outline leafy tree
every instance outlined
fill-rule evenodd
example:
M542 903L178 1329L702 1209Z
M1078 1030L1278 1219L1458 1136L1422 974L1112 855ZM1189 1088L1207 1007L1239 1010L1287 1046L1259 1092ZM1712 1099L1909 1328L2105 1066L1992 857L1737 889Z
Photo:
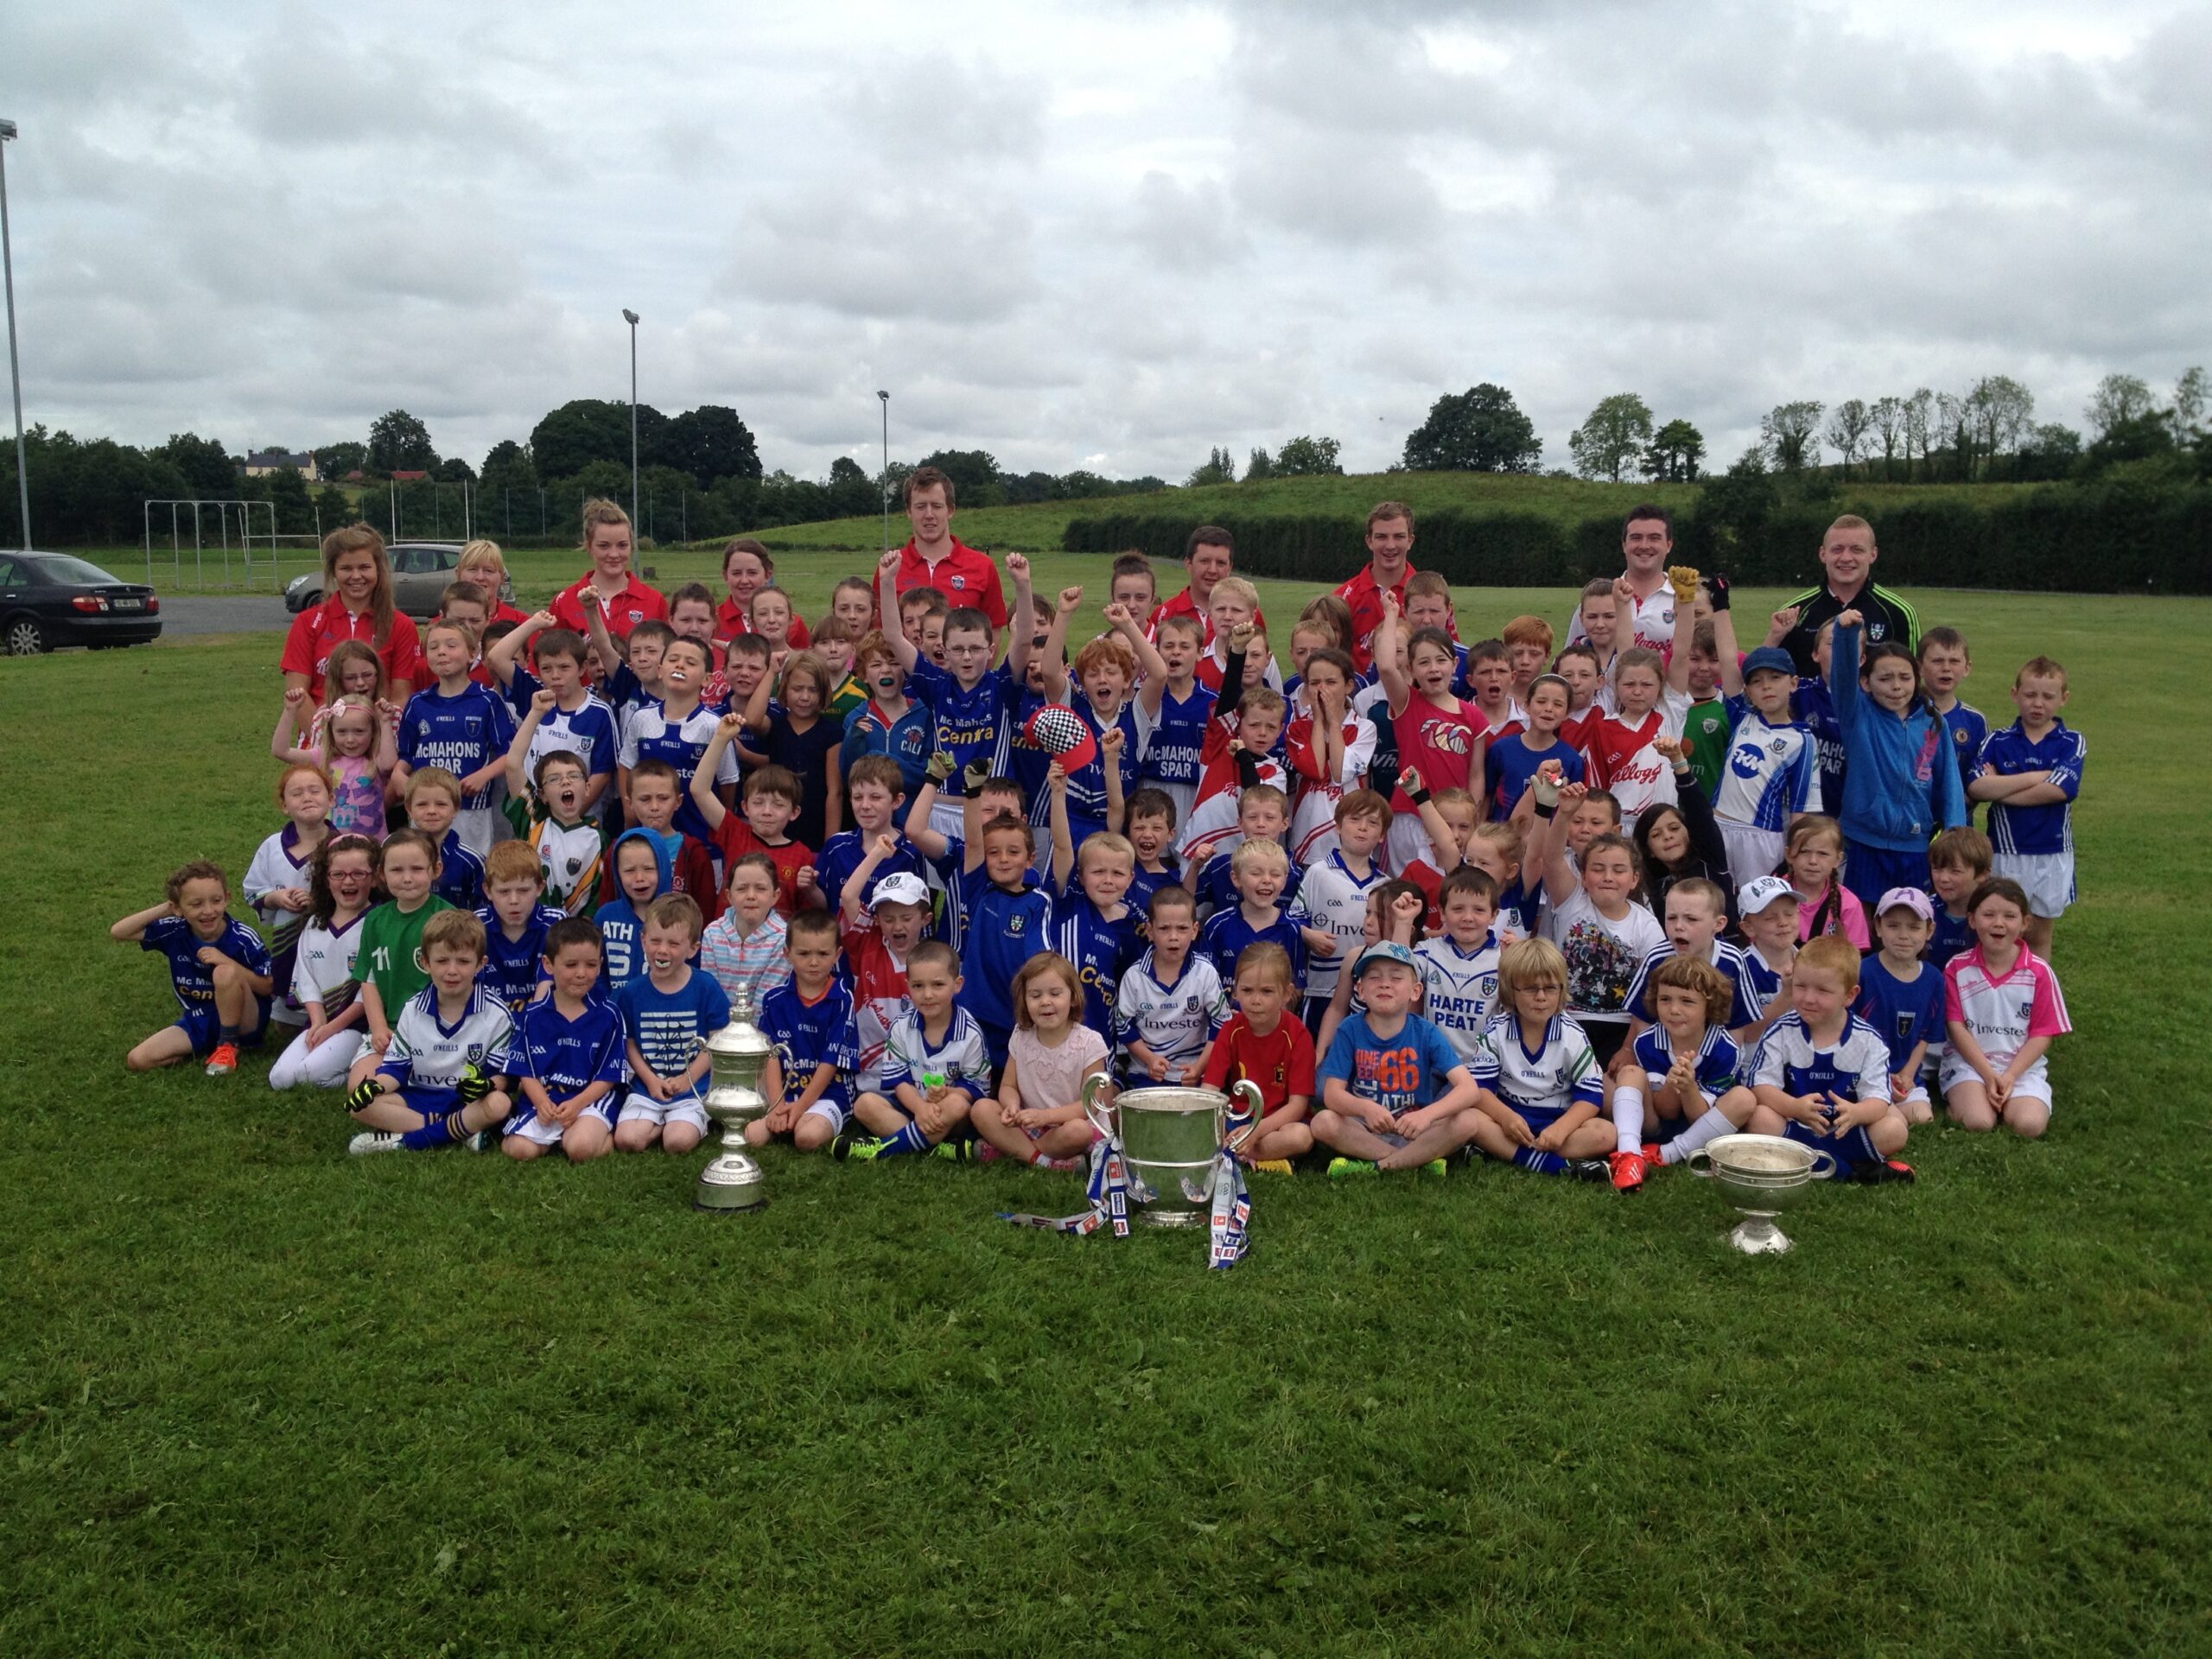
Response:
M1530 421L1518 408L1510 391L1492 383L1480 383L1461 394L1440 396L1422 425L1406 438L1402 465L1409 471L1463 470L1500 473L1534 473L1541 462L1541 443Z
M1236 480L1235 463L1230 451L1224 447L1215 447L1210 452L1208 461L1194 470L1186 480L1186 486L1192 487L1232 483Z
M631 461L630 406L626 403L599 399L577 399L548 413L532 429L528 443L539 477L549 480L575 478L595 461L620 465L626 475L621 493L626 500L630 491L626 477ZM639 406L639 459L642 462L653 453L647 442L667 424L666 417L648 405Z
M339 441L315 446L313 450L321 476L327 480L342 480L352 471L366 468L367 447L357 441Z
M2032 428L2024 437L2018 448L2012 476L2022 481L2057 480L2068 476L2078 465L2082 451L2082 435L2063 424L2049 423Z
M2112 432L2115 427L2150 414L2155 405L2150 386L2138 376L2110 372L2099 382L2085 410L2086 419L2101 439Z
M1826 433L1827 442L1839 452L1844 477L1849 478L1851 468L1865 448L1872 416L1864 401L1851 397L1836 405L1830 416Z
M1885 480L1893 476L1893 464L1901 442L1905 439L1908 406L1905 400L1893 395L1886 395L1875 401L1869 410L1869 417L1875 442L1881 450ZM1909 467L1910 453L1908 444L1906 456Z
M1777 405L1762 420L1761 438L1777 470L1795 473L1817 459L1819 423L1824 405L1815 400L1798 400Z
M936 467L953 480L957 506L976 507L1001 505L1004 500L999 465L993 455L981 450L940 450L925 457L920 465Z
M1268 450L1262 447L1255 447L1249 453L1243 478L1246 482L1274 477L1276 469Z
M314 502L303 475L287 467L255 481L265 486L266 498L274 508L276 530L281 534L296 535L311 532L315 526Z
M1076 499L1096 498L1121 493L1111 480L1094 472L1078 467L1056 480L1058 499Z
M1912 454L1916 448L1920 454L1923 477L1932 477L1932 448L1935 433L1934 418L1936 395L1928 387L1919 387L1904 401L1904 444L1908 479L1910 475Z
M833 517L852 517L877 513L880 507L876 480L851 456L837 456L830 465L827 487L830 496Z
M1999 375L1982 378L1968 392L1966 402L1978 448L1985 461L2017 449L2021 437L2031 423L2034 404L2033 394L2022 384L2008 376Z
M2194 432L2198 427L2208 403L2208 388L2206 372L2202 367L2191 366L2178 378L2173 395L2171 410L2175 424L2183 433Z
M488 451L480 478L480 491L487 499L510 502L513 497L536 494L541 484L529 452L514 440L503 440Z
M357 510L351 505L344 493L334 485L326 483L313 497L312 510L322 534L354 521L359 516Z
M645 458L673 467L690 475L703 486L726 477L760 478L761 466L753 435L734 409L717 405L702 405L668 420ZM645 428L645 411L640 408L640 440L642 447Z
M2172 454L2177 447L2171 424L2164 412L2152 409L2116 420L2089 444L2082 461L2084 472L2093 476L2117 465L2146 461Z
M1618 393L1603 397L1583 423L1569 437L1568 443L1577 470L1582 476L1620 481L1624 472L1654 440L1654 420L1649 406L1635 393Z
M433 472L433 477L441 483L454 484L475 481L476 474L462 458L450 457L441 461Z
M372 424L368 447L369 464L378 472L386 474L397 470L434 468L439 461L425 423L403 410L394 410L380 416Z
M1656 481L1695 482L1706 446L1700 432L1687 420L1677 418L1660 426L1638 464L1643 475Z
M172 435L154 455L175 466L188 483L188 494L201 498L225 498L238 494L240 474L221 442L188 433Z
M1003 475L1001 483L1007 505L1029 505L1052 499L1058 481L1053 476L1039 470L1033 470L1025 474Z
M1285 442L1276 454L1274 469L1278 476L1340 475L1343 470L1338 460L1341 444L1335 438L1300 435Z

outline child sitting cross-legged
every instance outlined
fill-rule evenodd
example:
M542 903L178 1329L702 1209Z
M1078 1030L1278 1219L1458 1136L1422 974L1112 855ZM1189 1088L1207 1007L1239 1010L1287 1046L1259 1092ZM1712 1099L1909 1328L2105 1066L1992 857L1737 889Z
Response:
M845 1078L857 1068L858 1052L851 996L836 977L838 948L837 920L827 912L806 910L791 918L787 928L787 956L792 977L765 997L757 1023L774 1046L763 1073L762 1092L777 1104L746 1128L745 1139L753 1147L785 1137L801 1152L828 1147L843 1126L850 1103Z
M2045 1057L2052 1039L2071 1029L2063 997L2054 972L2024 941L2033 921L2030 896L2020 884L2000 875L1982 881L1967 903L1977 944L1953 959L1944 970L1948 1046L1939 1079L1953 1121L1967 1129L1988 1130L2001 1123L2025 1138L2039 1137L2048 1126L2052 1103Z
M1055 1169L1076 1169L1095 1135L1080 1100L1084 1078L1105 1070L1109 1054L1103 1036L1077 1021L1082 1001L1082 983L1073 963L1049 950L1032 955L1014 976L1009 993L1015 1022L996 1096L976 1101L970 1120L994 1154Z
M1569 968L1560 949L1547 939L1528 939L1507 948L1499 957L1499 991L1502 1007L1484 1031L1484 1058L1473 1073L1482 1090L1481 1108L1471 1124L1472 1142L1487 1156L1534 1171L1592 1180L1605 1179L1610 1169L1603 1154L1615 1143L1613 1127L1599 1118L1602 1077L1589 1039L1576 1020L1566 1013Z
M124 1062L131 1071L146 1071L203 1057L209 1077L234 1073L240 1047L258 1047L265 1032L273 988L268 951L252 929L228 916L229 890L222 868L207 860L187 862L168 878L164 901L115 922L110 937L165 956L181 1016L132 1047Z
M912 1006L889 1029L880 1072L880 1090L863 1090L855 1099L853 1116L878 1139L850 1143L847 1155L856 1160L923 1154L941 1146L967 1121L975 1103L988 1096L992 1067L980 1025L955 1001L962 988L959 959L948 945L936 940L916 945L906 960L906 994Z
M1743 1077L1742 1054L1725 1027L1738 992L1721 970L1695 956L1670 957L1652 971L1647 989L1656 1023L1641 1033L1624 1051L1629 1063L1617 1077L1611 1095L1616 1147L1609 1162L1614 1186L1624 1192L1638 1189L1651 1166L1678 1163L1716 1136L1744 1128L1758 1103Z
M1878 1033L1850 1011L1859 981L1859 954L1848 940L1825 934L1807 943L1798 953L1792 978L1792 1008L1767 1031L1753 1057L1750 1078L1758 1102L1747 1127L1756 1133L1781 1135L1828 1154L1835 1160L1831 1178L1867 1181L1911 1180L1914 1172L1894 1157L1908 1140L1909 1126L1891 1098L1888 1047Z
M730 1003L714 977L691 967L702 931L699 909L688 895L671 893L654 898L643 913L642 944L644 971L618 988L613 1001L621 1017L632 1083L614 1127L614 1147L620 1151L643 1151L658 1142L669 1153L680 1154L694 1149L709 1128L702 1096L711 1063L704 1039L730 1022Z
M1930 1122L1933 1112L1923 1077L1932 1047L1941 1049L1945 1030L1945 979L1942 972L1923 959L1933 928L1934 912L1929 895L1916 887L1897 887L1882 894L1876 906L1875 926L1880 944L1878 954L1863 958L1854 1012L1873 1027L1889 1047L1891 1099L1911 1125Z
M429 917L421 930L421 957L429 982L406 1001L392 1024L390 1044L372 1072L346 1095L346 1109L363 1130L350 1141L347 1152L357 1155L465 1143L476 1149L481 1132L504 1121L512 1108L509 1096L496 1086L494 1077L507 1070L513 1022L505 1005L478 982L486 956L485 929L473 914L443 910Z
M1338 1026L1319 1071L1323 1108L1312 1121L1313 1138L1339 1154L1329 1166L1332 1177L1420 1168L1441 1175L1446 1156L1465 1144L1474 1131L1473 1109L1482 1103L1483 1089L1441 1030L1412 1011L1421 988L1418 961L1411 949L1387 940L1364 948L1351 970L1354 988L1365 1002L1364 1013L1351 1013Z
M509 1058L516 1082L515 1109L505 1123L501 1147L507 1156L523 1161L535 1160L557 1146L571 1163L596 1158L613 1149L614 1118L622 1097L626 1046L623 1018L613 1003L594 995L603 945L597 929L587 918L566 917L553 923L545 934L543 964L550 988L521 1012Z
M1237 1082L1250 1081L1259 1089L1261 1118L1255 1130L1239 1149L1238 1157L1255 1168L1286 1175L1293 1173L1291 1160L1311 1150L1314 1143L1308 1117L1315 1086L1315 1054L1311 1033L1298 1020L1287 1017L1294 994L1289 958L1280 946L1263 943L1248 946L1237 961L1234 987L1236 1011L1222 1027L1207 1055L1204 1080L1207 1087L1223 1090Z

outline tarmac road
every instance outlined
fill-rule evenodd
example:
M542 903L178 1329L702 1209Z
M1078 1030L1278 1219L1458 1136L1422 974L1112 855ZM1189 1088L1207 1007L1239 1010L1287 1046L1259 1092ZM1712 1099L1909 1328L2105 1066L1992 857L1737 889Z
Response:
M282 632L289 627L291 620L280 596L263 594L164 596L160 602L164 639L240 632Z

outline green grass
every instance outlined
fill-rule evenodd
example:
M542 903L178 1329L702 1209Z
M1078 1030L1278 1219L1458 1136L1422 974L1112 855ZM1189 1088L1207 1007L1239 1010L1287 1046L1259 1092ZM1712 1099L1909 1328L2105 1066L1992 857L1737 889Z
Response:
M995 1210L1075 1208L1072 1180L984 1166L851 1167L771 1153L765 1213L717 1219L687 1208L696 1159L615 1158L583 1170L453 1154L348 1161L334 1096L270 1094L259 1075L126 1077L120 1055L171 1012L158 963L105 935L186 855L214 855L236 873L274 820L263 752L276 684L267 638L6 663L10 925L0 935L9 1134L0 1141L0 1416L10 1471L0 1519L0 1652L1549 1653L2172 1653L2208 1650L2207 1127L2196 1036L2212 1018L2201 965L2206 791L2171 752L2175 714L2199 700L2184 639L2212 620L2203 602L1921 594L1923 616L1970 624L1981 707L2001 708L2005 666L2043 647L2068 663L2093 759L2079 824L2084 900L2061 926L2058 958L2076 1029L2054 1058L2059 1116L2044 1143L1923 1131L1916 1187L1823 1192L1789 1224L1798 1249L1777 1261L1732 1255L1718 1194L1671 1172L1637 1198L1492 1170L1421 1184L1262 1183L1247 1263L1208 1274L1195 1236L1081 1242L1002 1227ZM1468 592L1461 613L1485 629L1522 608L1563 615L1565 593ZM1102 561L1063 559L1039 575L1101 578ZM829 562L793 584L826 598Z

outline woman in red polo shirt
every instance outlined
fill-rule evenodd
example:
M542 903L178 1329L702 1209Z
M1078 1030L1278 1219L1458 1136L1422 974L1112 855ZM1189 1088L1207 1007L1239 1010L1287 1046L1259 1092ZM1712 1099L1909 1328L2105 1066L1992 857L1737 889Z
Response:
M721 567L728 596L716 611L715 638L721 643L753 631L749 619L751 602L755 594L773 582L774 563L765 545L753 537L735 537L726 544ZM810 634L804 620L793 613L786 632L786 645L792 650L806 649L810 644Z
M403 706L411 689L419 652L416 631L410 619L396 612L391 570L382 535L364 523L334 530L321 543L324 599L294 619L279 662L287 690L300 688L320 702L329 654L337 643L353 639L370 645L384 665L391 702Z
M587 592L597 604L609 633L625 639L639 622L648 620L667 620L668 612L664 598L656 590L632 576L629 570L632 541L630 517L617 505L601 498L586 501L582 512L582 543L593 567L586 575L556 595L549 608L561 626L588 638L589 632L584 605Z

